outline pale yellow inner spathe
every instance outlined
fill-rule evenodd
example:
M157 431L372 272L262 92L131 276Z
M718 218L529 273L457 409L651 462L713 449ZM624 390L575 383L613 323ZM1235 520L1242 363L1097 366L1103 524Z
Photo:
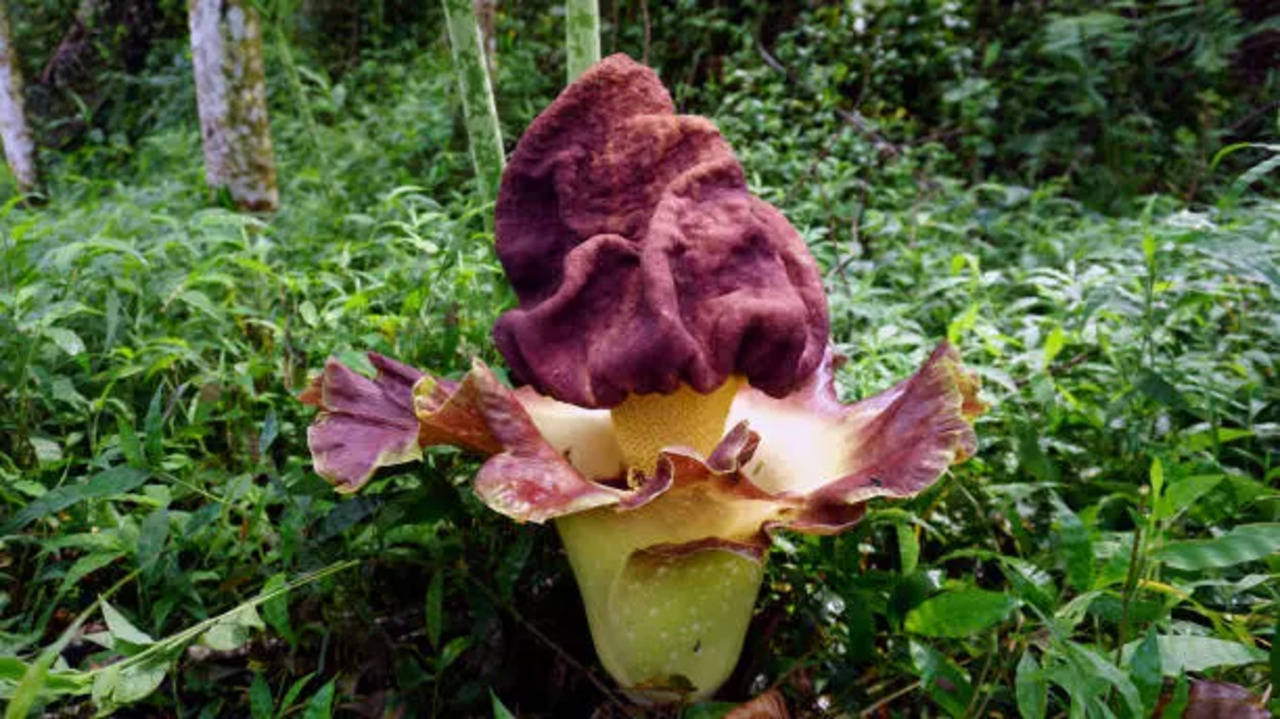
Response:
M681 446L690 448L705 456L709 455L724 435L726 418L734 398L746 379L734 374L717 389L707 394L700 394L684 384L673 394L633 395L610 411L617 439L628 468L650 474L654 471L659 451L666 447Z

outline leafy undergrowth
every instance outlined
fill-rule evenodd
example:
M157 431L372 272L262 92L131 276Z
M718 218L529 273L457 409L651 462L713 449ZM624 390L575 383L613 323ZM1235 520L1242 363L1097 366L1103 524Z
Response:
M359 366L366 348L456 377L476 355L497 366L488 328L510 300L470 180L444 51L437 46L414 65L382 65L333 85L307 74L304 90L316 124L278 107L275 123L285 209L267 221L208 207L193 122L161 126L129 153L105 144L56 160L46 208L3 207L0 258L0 693L16 706L78 714L123 707L135 714L325 716L332 712L489 715L496 697L522 716L620 715L627 707L596 663L570 572L551 528L511 525L480 506L467 489L476 461L452 450L430 450L423 465L383 472L356 498L341 499L310 470L298 391L329 354ZM878 710L900 716L1149 716L1164 694L1167 716L1179 716L1190 678L1219 678L1264 693L1277 596L1280 309L1280 203L1237 193L1214 207L1186 207L1160 195L1144 199L1128 218L1098 217L1050 186L966 185L935 175L936 146L881 149L858 133L822 119L796 125L748 78L715 113L761 195L786 210L825 270L835 339L849 359L838 379L848 396L869 395L911 372L942 337L952 340L982 377L991 411L979 422L980 453L911 503L875 505L859 528L836 538L780 537L743 660L719 697L736 702L777 685L802 716ZM503 77L535 74L531 57L504 55ZM719 704L686 710L688 716L716 716Z

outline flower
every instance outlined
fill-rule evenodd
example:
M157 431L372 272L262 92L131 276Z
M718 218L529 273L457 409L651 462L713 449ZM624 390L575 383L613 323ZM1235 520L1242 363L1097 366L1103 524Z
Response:
M982 410L976 377L964 369L955 350L943 343L914 375L879 395L846 406L837 399L833 376L842 359L830 349L825 297L816 265L799 235L776 209L751 194L733 153L709 120L677 114L654 72L618 54L600 62L569 87L525 132L504 174L496 209L497 252L520 302L496 323L495 339L521 389L510 390L479 360L459 382L435 377L376 354L368 355L378 374L372 380L331 359L300 399L321 409L307 435L316 470L343 492L357 491L378 467L419 459L424 446L453 443L486 456L473 489L489 507L518 521L555 521L581 591L598 655L609 673L636 698L707 697L727 678L738 658L760 584L770 534L780 529L831 535L859 521L870 498L913 496L976 450L973 421Z

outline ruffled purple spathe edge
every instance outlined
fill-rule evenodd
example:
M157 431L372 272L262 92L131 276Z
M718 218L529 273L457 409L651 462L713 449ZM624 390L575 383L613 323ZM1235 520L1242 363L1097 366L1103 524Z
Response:
M944 342L911 377L875 396L847 405L837 399L833 376L840 359L829 352L818 370L799 389L780 400L748 387L735 400L734 418L741 417L707 457L677 446L663 451L653 476L584 477L565 456L540 433L528 411L556 401L532 393L508 389L478 360L460 382L439 379L372 352L368 357L378 372L372 380L331 359L299 399L321 410L307 433L316 471L343 492L354 492L365 484L377 468L420 459L422 447L439 444L458 445L488 457L475 478L474 491L489 507L518 521L540 521L600 507L630 512L665 495L696 493L696 501L749 503L759 523L730 537L707 537L719 548L758 558L768 544L767 534L779 528L822 534L839 532L861 519L866 501L877 496L908 497L926 489L951 465L968 459L977 449L972 423L985 408L977 397L978 378L963 367L956 351ZM765 461L753 462L759 454L787 452L789 439L773 444L752 429L753 417L763 424L771 412L794 417L832 439L820 447L797 447L797 452L829 452L839 474L814 482L812 477L761 479ZM658 554L698 550L695 546L655 546L644 550Z

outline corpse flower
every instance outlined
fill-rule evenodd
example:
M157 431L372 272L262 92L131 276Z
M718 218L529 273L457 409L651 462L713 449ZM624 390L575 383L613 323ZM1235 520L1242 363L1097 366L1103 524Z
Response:
M820 534L839 533L859 520L869 498L913 496L976 450L972 421L981 412L976 377L964 370L955 351L943 343L914 375L875 397L843 405L833 389L839 358L829 346L827 309L820 274L802 239L780 212L748 191L741 166L710 120L677 114L655 73L619 54L603 60L569 86L523 135L504 174L496 207L496 250L520 303L497 322L493 336L520 389L509 389L479 360L460 381L433 376L373 353L369 357L378 374L372 380L331 359L301 399L321 410L307 434L316 470L343 492L355 492L382 466L420 459L422 446L453 444L487 456L474 481L474 492L491 508L518 521L555 521L582 595L596 650L605 669L635 698L708 697L729 676L743 645L772 533L781 529Z

